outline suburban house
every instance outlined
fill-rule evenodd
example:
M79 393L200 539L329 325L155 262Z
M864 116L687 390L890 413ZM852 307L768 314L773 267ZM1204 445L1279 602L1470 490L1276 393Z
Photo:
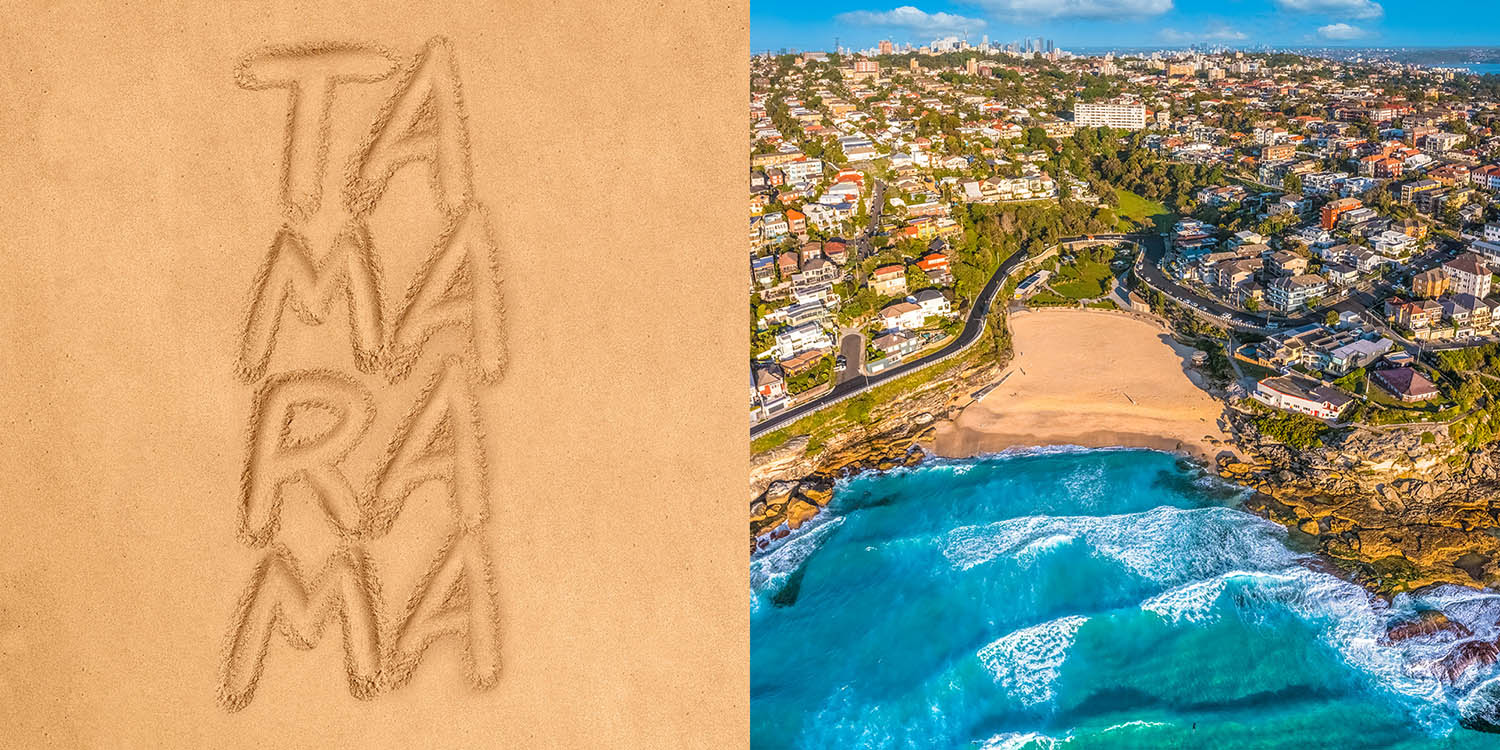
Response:
M776 334L773 352L776 360L788 360L799 354L816 350L831 350L833 345L831 336L816 322L809 322L788 329Z
M793 234L801 236L806 234L807 226L807 218L805 214L798 210L789 208L785 211L785 215L788 231Z
M912 300L922 309L924 316L945 317L951 317L954 313L951 302L939 289L924 289L913 295Z
M802 263L800 273L793 275L792 279L794 284L799 286L815 284L837 280L840 274L838 267L830 261L821 257L814 257Z
M796 252L788 251L777 257L777 269L783 279L790 279L791 275L798 272L799 268L799 258Z
M752 277L755 283L764 286L772 285L776 279L775 257L767 256L751 258Z
M907 290L905 267L898 265L889 265L875 269L871 275L869 285L878 294L889 297L904 296Z
M1268 272L1278 276L1296 276L1306 273L1308 266L1307 259L1293 252L1283 250L1272 252L1265 260L1265 265Z
M1372 373L1372 379L1385 390L1404 402L1417 402L1427 400L1438 396L1438 390L1430 380L1412 367L1400 367L1392 369L1377 370Z
M922 346L921 339L915 335L904 331L895 331L874 339L872 343L875 348L883 353L886 357L899 358L919 350Z
M1271 407L1308 415L1320 419L1337 420L1352 401L1351 397L1336 388L1317 380L1295 375L1268 377L1258 382L1252 397Z
M794 377L814 369L827 353L822 350L809 350L779 363L781 367L788 377Z
M763 403L775 402L786 395L785 382L777 367L757 367L753 369L756 391Z
M1442 306L1434 300L1425 300L1402 303L1395 310L1394 319L1397 324L1413 332L1421 332L1430 328L1442 320Z
M934 252L925 256L915 264L936 284L944 286L953 283L953 277L950 270L949 259L944 253Z
M1347 286L1356 282L1358 278L1358 272L1356 268L1338 263L1327 263L1322 268L1322 273L1332 285L1342 287Z
M902 301L893 304L881 310L879 314L884 331L901 330L911 331L921 328L926 318L926 314L922 307L915 303Z
M836 238L826 241L823 245L823 249L824 253L828 258L841 265L845 264L848 260L848 247L847 242L842 239Z

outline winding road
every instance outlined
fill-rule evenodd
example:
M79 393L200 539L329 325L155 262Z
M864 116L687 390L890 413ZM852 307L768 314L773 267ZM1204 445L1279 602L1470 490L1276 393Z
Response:
M873 375L856 374L836 384L832 390L818 398L782 412L753 426L750 437L755 438L790 424L821 409L917 370L964 350L977 341L987 325L987 318L997 292L1003 286L1011 271L1029 258L1024 251L1018 250L1003 261L982 290L968 314L964 328L956 339L935 352ZM1059 240L1059 244L1089 240L1109 240L1132 239L1129 235L1097 235L1090 237L1079 237Z

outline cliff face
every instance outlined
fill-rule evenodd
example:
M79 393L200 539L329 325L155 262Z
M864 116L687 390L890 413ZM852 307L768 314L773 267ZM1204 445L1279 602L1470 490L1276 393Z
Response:
M1347 428L1326 434L1320 447L1300 451L1259 433L1249 416L1230 410L1228 419L1247 462L1220 462L1220 475L1260 491L1247 505L1296 531L1367 587L1386 594L1436 583L1493 586L1500 584L1500 453L1492 447L1472 454L1454 445L1441 427Z
M834 484L839 478L871 470L884 470L920 462L925 456L915 443L930 438L935 421L955 417L973 398L973 393L998 379L1003 362L990 357L948 366L950 370L906 394L874 408L863 424L846 416L843 403L831 407L834 419L814 433L820 448L811 451L812 438L798 437L779 447L751 457L751 551L766 550L820 512L832 498Z

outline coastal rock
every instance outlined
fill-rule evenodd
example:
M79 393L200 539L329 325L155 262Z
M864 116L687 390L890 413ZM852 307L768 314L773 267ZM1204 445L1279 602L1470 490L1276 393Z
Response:
M831 501L836 480L873 470L883 471L918 464L927 456L917 442L932 439L937 419L953 411L954 394L968 394L998 379L1005 362L993 358L958 364L954 369L909 393L874 407L867 420L855 423L836 405L829 408L835 416L813 436L795 436L780 446L751 456L751 513L750 530L752 555L772 548L775 541L814 516Z
M1484 667L1495 663L1500 657L1500 648L1495 643L1487 641L1466 641L1459 644L1435 666L1436 675L1450 683L1457 682L1467 670L1473 667Z
M822 510L819 506L801 499L796 499L789 505L786 514L786 525L793 530L799 528L802 524L816 516Z
M1473 632L1465 625L1451 620L1441 612L1436 610L1425 610L1414 618L1395 622L1388 627L1385 637L1381 641L1381 645L1393 645L1414 638L1428 636L1439 633L1450 633L1459 639L1471 637Z

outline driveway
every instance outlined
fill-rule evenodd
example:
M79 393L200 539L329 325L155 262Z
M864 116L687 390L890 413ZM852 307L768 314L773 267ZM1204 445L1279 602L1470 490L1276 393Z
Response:
M842 338L839 353L845 358L847 365L845 369L837 375L836 385L861 376L865 350L865 340L863 334L856 331L846 333Z

